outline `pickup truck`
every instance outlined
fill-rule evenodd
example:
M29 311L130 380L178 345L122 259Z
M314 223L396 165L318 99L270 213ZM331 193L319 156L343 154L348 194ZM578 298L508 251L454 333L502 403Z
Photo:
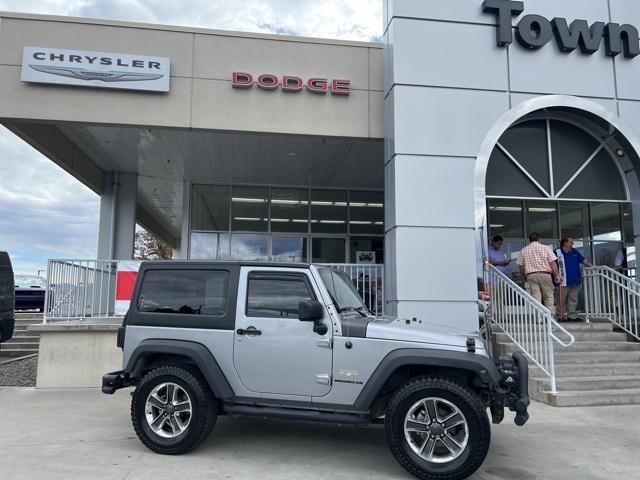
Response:
M194 448L208 437L219 415L268 417L353 425L384 424L388 444L397 461L409 472L420 479L467 479L483 462L489 448L491 432L488 410L494 423L503 421L505 407L515 412L516 425L524 425L528 418L528 368L526 359L519 353L503 358L491 358L481 332L461 332L447 326L447 319L408 319L372 316L346 273L322 265L170 261L142 263L129 309L118 332L118 346L123 349L123 369L103 376L102 391L107 394L133 385L131 415L133 426L141 442L156 453L181 454Z

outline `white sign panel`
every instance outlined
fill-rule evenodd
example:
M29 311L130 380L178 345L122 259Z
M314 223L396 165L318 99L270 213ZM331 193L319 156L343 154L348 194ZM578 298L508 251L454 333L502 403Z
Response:
M170 88L170 58L138 55L76 50L69 50L44 47L24 47L21 75L21 81L31 82L108 88L168 92Z
M356 254L356 263L359 264L375 264L375 252L371 251L357 251Z

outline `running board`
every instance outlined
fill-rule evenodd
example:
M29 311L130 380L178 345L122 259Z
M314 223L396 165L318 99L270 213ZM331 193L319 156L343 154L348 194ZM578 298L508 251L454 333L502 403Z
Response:
M243 405L224 404L223 407L224 412L231 415L253 416L271 418L281 418L291 420L297 420L314 422L331 423L354 425L366 425L376 423L369 417L355 414L322 412L312 410L272 407L262 407Z

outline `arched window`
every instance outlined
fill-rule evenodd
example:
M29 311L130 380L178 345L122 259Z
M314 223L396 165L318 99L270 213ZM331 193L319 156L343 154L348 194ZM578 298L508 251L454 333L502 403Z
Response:
M628 201L628 194L625 182L616 159L602 139L582 126L569 120L553 118L535 118L524 120L514 125L503 134L493 151L487 171L486 192L489 197L535 198L554 200L597 200Z

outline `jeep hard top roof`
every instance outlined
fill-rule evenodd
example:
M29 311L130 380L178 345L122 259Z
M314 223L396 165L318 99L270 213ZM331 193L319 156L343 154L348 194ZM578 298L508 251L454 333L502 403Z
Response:
M218 267L222 266L237 267L258 267L281 268L292 268L307 269L312 265L309 263L281 263L250 261L218 261L196 260L153 260L149 261L143 261L140 268L145 268L157 266L181 268L187 268L191 266L197 267L208 266L214 266Z

